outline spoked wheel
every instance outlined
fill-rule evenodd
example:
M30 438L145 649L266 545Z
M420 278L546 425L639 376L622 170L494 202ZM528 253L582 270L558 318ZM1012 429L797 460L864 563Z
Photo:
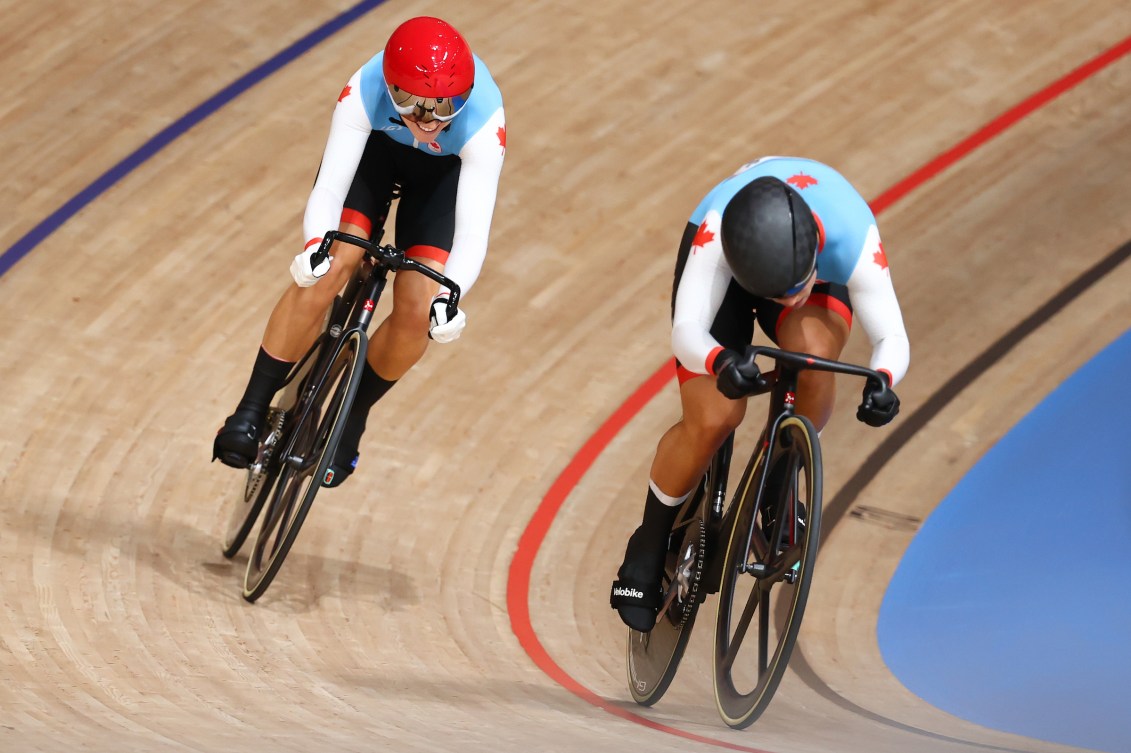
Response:
M257 520L265 500L279 470L278 464L274 462L285 423L286 414L282 409L274 406L268 409L264 431L260 439L258 457L248 468L236 498L232 504L229 518L222 541L222 552L224 557L230 559L239 551Z
M352 331L340 342L329 370L318 384L313 385L309 395L304 394L295 410L294 424L278 459L278 471L273 484L265 485L263 495L266 505L249 560L245 577L244 598L252 603L264 593L277 573L295 540L321 484L343 431L348 408L353 402L364 365L362 332Z
M723 720L734 729L748 727L763 713L782 679L797 637L810 586L819 541L821 509L821 458L815 430L806 417L792 416L780 422L775 446L769 456L773 462L761 513L754 509L759 466L744 483L727 546L720 588L713 665L716 702Z
M654 628L646 634L629 628L627 647L627 664L629 688L634 700L641 705L650 706L660 699L673 679L689 639L696 614L703 597L700 591L707 546L706 526L700 512L700 502L705 493L702 486L684 503L671 532L663 582L664 601Z

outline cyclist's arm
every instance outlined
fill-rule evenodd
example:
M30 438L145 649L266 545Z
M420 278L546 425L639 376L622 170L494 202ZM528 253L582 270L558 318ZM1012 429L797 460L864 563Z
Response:
M452 248L443 273L460 286L461 295L466 295L477 279L486 255L489 233L505 151L505 122L504 111L500 106L459 152L461 162L455 209L455 229Z
M860 322L872 345L871 368L886 372L891 376L893 386L903 378L909 366L909 342L877 228L873 225L868 230L861 255L847 283L856 319Z
M329 135L316 181L307 202L303 223L305 246L319 243L327 231L338 229L345 200L372 129L360 92L361 71L351 77L334 110Z
M682 366L697 374L713 374L713 362L723 347L709 332L733 277L723 255L719 235L720 215L716 210L710 210L696 234L677 284L672 327L672 350Z

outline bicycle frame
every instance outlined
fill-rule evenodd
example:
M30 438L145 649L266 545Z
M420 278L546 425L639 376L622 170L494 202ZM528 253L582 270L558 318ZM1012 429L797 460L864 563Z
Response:
M775 359L776 370L764 374L769 383L770 398L766 423L759 439L759 450L754 454L744 475L740 495L744 494L750 483L756 483L755 510L761 510L767 488L767 481L773 458L765 457L765 462L761 462L757 480L750 478L753 468L775 445L781 422L794 415L798 377L803 370L823 371L864 377L870 381L882 382L880 374L872 369L801 353L781 350L765 346L751 346L747 353L756 357L760 355ZM740 572L752 574L760 578L779 579L786 576L794 563L782 560L773 570L759 563L740 566ZM754 536L755 526L753 518L746 537L747 548L759 545ZM777 519L771 535L773 541L779 536L785 519ZM764 390L751 394L761 394Z

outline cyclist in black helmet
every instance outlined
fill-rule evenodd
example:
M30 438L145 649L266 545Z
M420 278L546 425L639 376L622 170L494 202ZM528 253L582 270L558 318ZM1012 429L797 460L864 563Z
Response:
M767 157L746 165L713 188L692 214L678 252L672 298L672 341L684 416L661 437L652 466L642 522L630 537L610 602L630 628L647 632L654 626L658 610L667 537L680 504L687 498L715 452L744 418L747 400L743 396L762 379L753 361L742 354L754 337L754 321L781 348L837 360L847 342L854 317L859 319L873 346L870 366L886 376L891 387L900 381L909 365L909 343L874 217L866 202L844 177L823 163L799 158ZM805 370L799 377L796 410L822 429L831 415L835 400L834 374ZM856 417L875 427L888 423L898 412L899 400L890 389L881 394L866 386Z

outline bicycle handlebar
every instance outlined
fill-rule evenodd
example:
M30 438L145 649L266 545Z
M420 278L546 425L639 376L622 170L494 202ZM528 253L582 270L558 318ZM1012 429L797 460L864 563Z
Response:
M774 359L779 365L784 364L798 370L811 370L831 372L861 377L880 387L881 394L891 389L887 377L880 372L866 367L822 358L804 353L782 350L767 346L749 345L742 354L742 361L752 363L757 356L764 356ZM777 381L777 375L772 372L762 372L768 381L767 389L758 392L766 391Z
M365 252L365 257L371 260L378 266L394 272L404 269L418 272L449 289L450 293L446 307L449 321L456 316L461 293L458 285L438 271L405 256L404 252L391 245L383 245L364 238L339 231L332 230L327 232L317 250L311 257L311 267L315 268L329 257L329 251L334 242L338 241L359 247Z

